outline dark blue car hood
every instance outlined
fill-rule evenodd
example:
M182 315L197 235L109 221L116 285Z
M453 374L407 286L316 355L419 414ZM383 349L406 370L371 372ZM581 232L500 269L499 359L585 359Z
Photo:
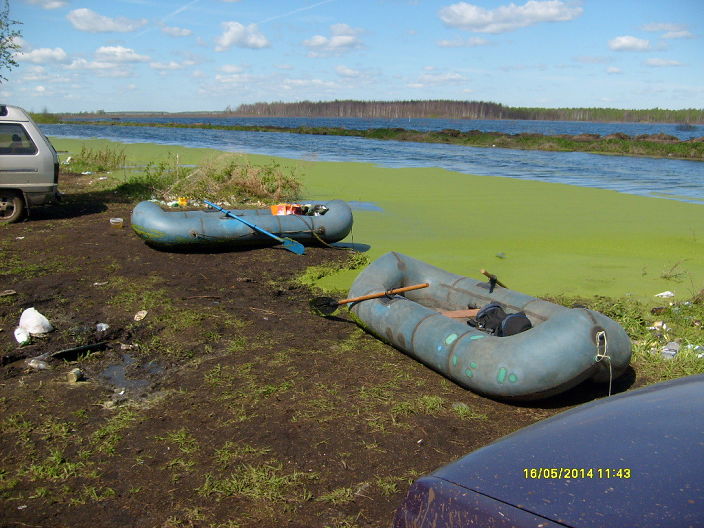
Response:
M704 526L704 375L698 375L651 386L586 404L528 427L474 452L432 474L436 477L571 527L632 526L665 527Z

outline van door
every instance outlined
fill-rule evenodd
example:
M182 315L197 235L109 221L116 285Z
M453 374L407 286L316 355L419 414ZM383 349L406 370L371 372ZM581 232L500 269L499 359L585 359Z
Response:
M58 157L52 145L31 121L6 121L0 123L0 189L14 189L23 194L29 205L40 205L54 200L57 196L58 174Z
M47 183L39 181L42 165L41 161L37 159L39 149L24 126L20 123L0 123L0 154L1 158L0 173L0 184L23 186L28 184Z

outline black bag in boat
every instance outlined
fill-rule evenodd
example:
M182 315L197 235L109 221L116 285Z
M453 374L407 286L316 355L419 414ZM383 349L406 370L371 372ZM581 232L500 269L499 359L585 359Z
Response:
M501 337L511 336L529 329L533 326L527 316L522 312L507 314L499 303L493 302L483 307L469 324L479 329L496 336Z
M506 316L501 323L497 335L500 337L511 336L532 328L532 324L524 312L518 312Z

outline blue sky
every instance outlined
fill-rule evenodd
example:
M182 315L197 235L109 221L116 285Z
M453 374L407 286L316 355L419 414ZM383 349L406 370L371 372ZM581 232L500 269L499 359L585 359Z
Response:
M9 79L0 86L0 101L37 111L218 110L254 102L349 99L372 100L444 99L490 101L512 106L651 108L704 108L704 0L478 0L468 1L436 0L140 0L11 0L10 17L20 22L22 52L17 57L19 67L3 74Z

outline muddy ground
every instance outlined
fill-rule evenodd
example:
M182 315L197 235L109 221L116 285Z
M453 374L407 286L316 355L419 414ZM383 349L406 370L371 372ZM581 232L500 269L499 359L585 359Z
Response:
M110 192L91 192L88 177L62 175L65 204L37 211L26 222L0 227L0 289L17 291L0 299L0 527L29 527L319 527L388 526L412 480L504 435L577 404L605 395L606 387L586 384L559 397L526 406L497 402L459 388L413 360L361 331L344 311L328 319L311 314L307 302L315 294L295 281L309 266L348 261L350 250L319 247L299 257L281 248L195 253L160 252L147 246L128 228L132 205ZM33 306L50 320L56 330L19 348L13 334L23 310ZM46 360L47 370L28 367L28 358L68 350ZM69 384L68 375L76 367L83 372L84 380ZM111 217L125 218L125 229L110 227ZM615 387L639 386L632 378ZM135 322L135 313L146 310L144 319ZM99 332L98 323L110 325Z

